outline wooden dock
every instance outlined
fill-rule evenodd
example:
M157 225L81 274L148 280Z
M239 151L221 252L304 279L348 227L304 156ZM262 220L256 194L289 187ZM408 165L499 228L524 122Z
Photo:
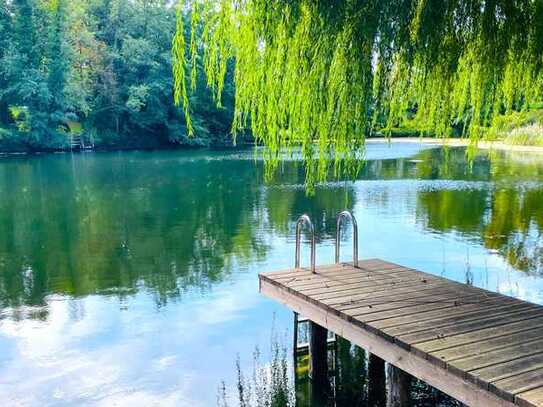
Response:
M359 261L356 268L351 263L317 267L313 274L310 269L293 269L259 275L261 293L282 303L301 315L364 348L373 354L470 406L543 406L543 307L513 298L376 259Z

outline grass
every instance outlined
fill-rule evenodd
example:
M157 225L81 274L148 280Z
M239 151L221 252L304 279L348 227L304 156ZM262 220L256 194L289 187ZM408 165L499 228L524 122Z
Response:
M480 128L482 134L486 140L493 141L502 141L506 144L513 145L538 146L543 146L543 103L538 105L533 105L525 110L512 112L495 116L490 126ZM383 128L374 132L371 136L380 137L416 137L425 136L430 137L434 134L423 129L420 123L413 119L406 119L397 127ZM461 135L461 129L455 128L450 131L449 137L455 137Z
M490 140L501 140L506 144L513 145L536 146L543 146L543 108L537 106L536 108L495 116L491 125L486 132L486 138Z
M503 140L505 144L513 145L534 146L543 146L543 125L539 124L533 124L513 129L507 134Z

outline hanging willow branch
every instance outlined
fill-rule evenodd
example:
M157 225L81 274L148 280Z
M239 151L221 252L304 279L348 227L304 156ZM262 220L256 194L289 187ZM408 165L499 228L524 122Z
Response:
M235 61L235 111L233 134L249 126L257 141L267 146L265 156L269 174L276 168L282 149L300 145L309 185L327 178L331 164L335 176L354 175L358 170L365 138L376 127L387 129L399 125L408 113L421 130L441 137L450 136L452 128L460 128L475 141L480 139L497 114L524 109L542 97L543 81L543 0L201 0L192 0L189 7L181 0L177 31L173 46L176 101L183 103L189 124L190 120L186 83L186 75L194 81L196 46L203 50L203 63L208 83L219 104L229 61ZM181 10L192 10L190 50L186 53ZM201 43L197 46L195 34L201 28Z

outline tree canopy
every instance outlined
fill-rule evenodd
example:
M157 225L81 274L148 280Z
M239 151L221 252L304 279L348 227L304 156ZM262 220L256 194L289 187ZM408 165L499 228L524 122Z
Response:
M281 149L300 144L309 183L327 178L332 162L335 175L356 173L365 138L374 129L386 130L405 120L415 121L422 132L444 137L454 133L468 136L474 141L486 136L495 116L515 110L525 109L543 97L543 0L243 0L180 0L178 16L191 13L191 40L185 43L183 19L179 18L173 47L176 102L184 104L186 114L190 117L189 93L199 46L203 49L203 62L208 83L220 104L227 67L234 60L235 102L233 133L250 126L257 140L268 147L266 155L269 169L277 168ZM202 43L197 45L195 33L200 31Z
M184 116L173 103L173 81L171 57L171 42L176 28L176 13L169 0L0 0L0 152L16 150L30 151L66 148L69 144L69 135L76 134L93 141L98 147L113 148L156 147L176 145L205 145L227 141L233 109L231 80L227 80L224 108L218 109L210 92L206 87L202 67L197 68L196 83L198 90L191 95L192 119L196 137L188 138Z

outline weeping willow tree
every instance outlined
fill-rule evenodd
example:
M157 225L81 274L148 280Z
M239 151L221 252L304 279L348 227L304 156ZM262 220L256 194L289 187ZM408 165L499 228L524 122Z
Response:
M178 23L173 45L175 101L183 104L190 132L190 110L189 95L195 84L196 60L201 53L208 84L219 104L227 70L233 65L236 89L233 134L249 126L257 141L267 147L265 151L268 175L275 170L284 150L300 146L309 186L331 174L337 177L357 174L365 138L375 128L387 129L397 125L408 116L415 121L422 132L446 138L455 128L475 142L482 138L496 115L527 108L543 95L543 0L199 0L182 1L178 6ZM190 14L190 27L183 27L184 14Z

